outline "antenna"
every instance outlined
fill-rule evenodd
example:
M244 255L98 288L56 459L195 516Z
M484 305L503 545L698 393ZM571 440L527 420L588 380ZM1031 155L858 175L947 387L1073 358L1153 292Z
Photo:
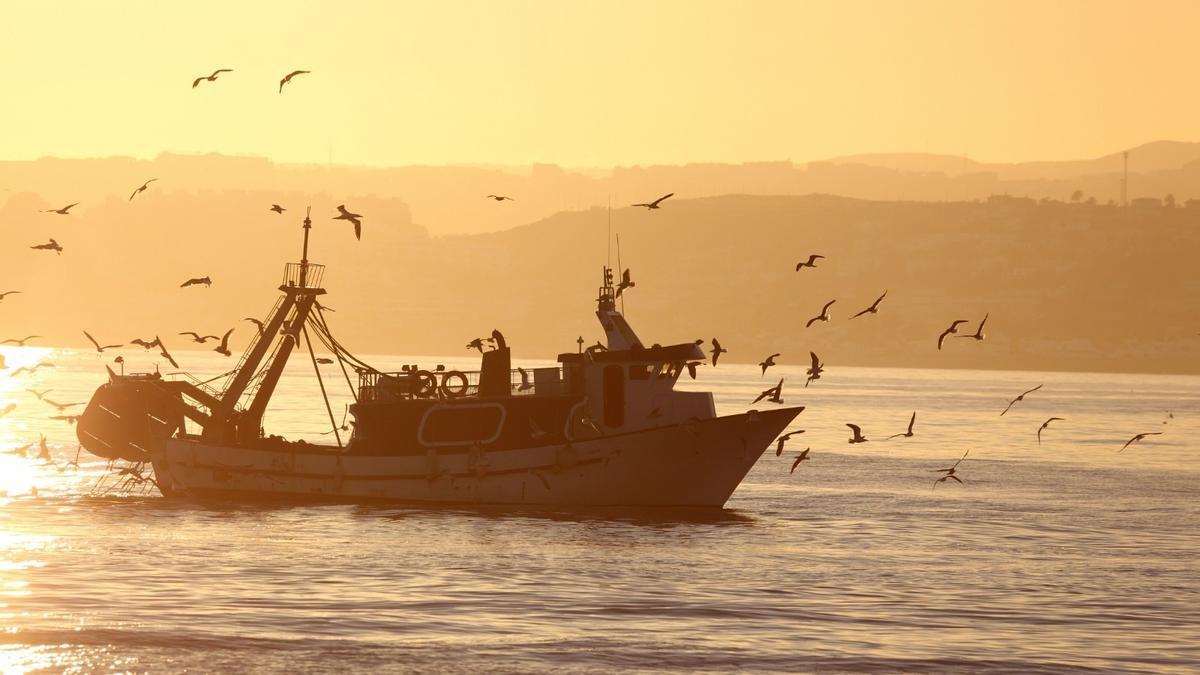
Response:
M611 268L612 250L612 230L611 207L611 194L608 198L607 217L607 225L608 231L606 239L607 253L607 266Z
M311 228L311 206L307 206L306 217L303 223L303 246L300 270L300 286L303 287L306 285L306 281L308 262L307 256L309 240L309 232Z
M617 261L618 273L623 273L621 270L620 245L619 238L619 232L616 236ZM621 301L621 312L623 316L625 314L624 297L622 294Z

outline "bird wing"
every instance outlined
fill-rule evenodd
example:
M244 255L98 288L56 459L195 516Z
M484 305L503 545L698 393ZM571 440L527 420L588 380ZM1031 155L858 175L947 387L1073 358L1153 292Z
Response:
M200 82L209 78L202 76L197 78L193 81L192 88L196 88Z
M221 339L221 345L220 345L222 349L227 349L228 341L229 338L234 329L232 328L225 333Z
M665 200L673 196L674 193L669 193L653 201L652 203L654 206Z
M812 366L812 370L816 370L820 368L819 358L814 352L810 351L810 354Z
M1033 388L1029 390L1022 393L1018 400L1023 397L1040 389L1044 386L1044 383Z
M355 218L354 223L354 229L356 240L361 240L361 222Z
M187 332L182 332L178 334L181 335L190 335L194 337L196 339L200 339L201 337L198 333L194 332L186 331Z
M805 323L806 328L811 326L814 322L818 321L822 317L818 316L809 320Z
M796 458L791 466L790 474L791 472L792 474L795 470L803 460L803 455Z
M851 317L851 319L856 318L865 314L869 313L873 307L874 306L871 307L863 310L855 314Z
M953 465L952 464L952 468L956 468L967 456L969 453L969 448L960 459Z
M986 313L984 318L979 325L976 332L977 334L981 334L986 323L991 313Z
M233 70L231 69L218 69L213 72L211 76L212 77L214 78L221 73L226 72L233 72Z
M941 350L945 339L951 332L950 330L946 330L939 336L938 343L938 349Z
M828 310L830 306L836 302L836 299L834 299L825 304L822 310L822 315L824 315Z
M878 297L872 305L872 307L877 307L878 304L887 296L888 292L886 289L885 291L882 295Z
M90 335L87 331L83 331L84 334L94 346L98 349L100 349L100 346L93 336Z
M912 433L913 427L915 423L916 412L914 411L910 419L907 430L908 430L908 433Z
M847 423L846 426L850 428L854 433L856 437L860 435L861 431L860 427L858 425Z

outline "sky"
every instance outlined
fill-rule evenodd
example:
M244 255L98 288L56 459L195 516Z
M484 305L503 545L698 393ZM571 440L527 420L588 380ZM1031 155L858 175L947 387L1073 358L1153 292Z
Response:
M1200 61L1200 45L1189 28L1200 24L1200 2L854 2L229 2L204 2L6 2L0 35L0 128L6 129L0 160L123 155L150 158L162 152L261 155L280 162L375 165L555 163L573 167L817 159L857 153L918 152L965 155L984 161L1090 158L1156 139L1200 140L1194 68ZM313 70L278 93L279 77L294 69ZM193 89L192 80L217 68L235 70Z

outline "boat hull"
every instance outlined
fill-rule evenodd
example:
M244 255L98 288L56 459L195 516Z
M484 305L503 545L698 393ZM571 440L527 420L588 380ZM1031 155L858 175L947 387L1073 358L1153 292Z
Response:
M802 408L781 408L558 444L498 451L477 450L450 452L431 448L423 455L362 455L319 448L253 449L212 445L189 439L170 439L153 457L156 478L164 494L238 501L363 502L577 506L660 506L721 507L776 436L795 418Z

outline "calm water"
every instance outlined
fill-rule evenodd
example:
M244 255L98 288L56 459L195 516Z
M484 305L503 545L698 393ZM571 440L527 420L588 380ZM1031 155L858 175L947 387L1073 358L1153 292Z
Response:
M34 459L0 456L0 594L0 671L277 671L578 671L1069 672L1074 670L1184 672L1200 670L1200 402L1200 378L839 368L834 364L824 379L807 390L785 385L785 400L807 406L796 427L808 429L780 459L769 450L722 512L516 512L378 507L218 508L151 497L89 497L105 465L85 456L80 469L59 470ZM96 355L55 352L46 356L60 367L0 381L0 405L18 404L0 423L0 449L26 444L44 432L59 467L76 453L72 426L46 418L56 412L23 390L50 388L56 402L86 401L104 373ZM267 419L268 430L316 441L326 418L309 364L296 364ZM700 368L698 385L714 389L721 413L738 412L775 376L801 383L802 369L782 366L761 378L756 367ZM232 364L216 355L180 353L179 360L202 376L217 375ZM935 470L971 448L959 471L968 482L931 488ZM1041 382L1047 386L1000 418L1007 399ZM850 447L845 422L859 423L871 442ZM789 476L792 450L812 447L812 459ZM1122 442L1141 431L1164 431L1118 455ZM881 442L900 432L917 409L916 437ZM10 367L37 357L39 351L6 350ZM1050 415L1067 418L1049 427L1039 448L1035 430ZM418 359L374 358L375 364L392 367ZM344 382L334 403L340 422Z

